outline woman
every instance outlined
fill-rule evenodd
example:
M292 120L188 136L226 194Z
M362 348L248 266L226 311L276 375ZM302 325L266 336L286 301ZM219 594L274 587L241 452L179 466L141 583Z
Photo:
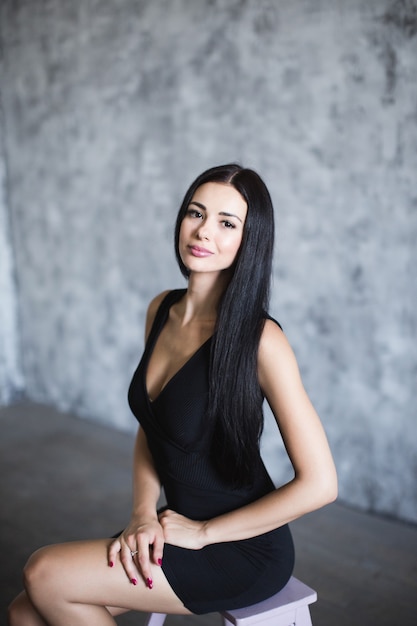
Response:
M135 445L132 519L117 539L76 542L43 548L30 557L25 569L25 590L13 603L10 610L10 626L114 624L113 616L132 610L184 614L237 608L266 599L285 585L293 570L294 553L288 522L336 499L337 479L331 454L321 423L304 390L293 353L279 325L266 314L273 252L273 208L267 188L255 172L233 164L212 168L197 178L187 192L178 215L175 234L177 260L188 281L188 289L165 292L150 302L147 318L145 351L129 388L129 403L140 424ZM294 479L276 490L260 458L259 441L262 429L262 404L265 397L270 405L294 469ZM162 484L168 507L156 510Z

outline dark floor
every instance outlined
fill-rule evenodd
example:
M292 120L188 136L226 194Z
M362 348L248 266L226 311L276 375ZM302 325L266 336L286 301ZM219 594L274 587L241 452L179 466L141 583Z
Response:
M28 555L42 544L87 537L109 536L122 527L129 517L132 436L40 406L22 405L0 409L1 432L0 513L0 626L6 625L6 606L20 588L21 569ZM310 607L314 626L417 626L417 527L385 520L357 512L337 503L292 523L298 558L295 574L318 591L318 602ZM197 617L168 617L167 626L216 626L221 623L217 614ZM119 624L125 626L143 626L144 615L130 614L119 619Z

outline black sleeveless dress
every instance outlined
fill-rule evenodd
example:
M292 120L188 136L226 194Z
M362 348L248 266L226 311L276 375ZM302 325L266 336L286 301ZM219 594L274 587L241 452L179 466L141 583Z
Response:
M146 368L157 338L167 319L170 307L184 295L185 290L173 290L165 297L157 313L141 360L130 385L128 397L131 409L146 433L148 445L165 492L168 508L195 520L206 520L243 506L275 489L261 458L251 488L235 489L217 474L210 461L211 433L205 420L208 392L208 374L211 339L205 342L165 386L157 398L151 402L146 390ZM285 525L277 529L248 539L208 545L199 550L191 550L165 544L162 568L173 590L191 612L198 614L243 607L264 600L280 590L290 578L294 563L294 549L289 527Z

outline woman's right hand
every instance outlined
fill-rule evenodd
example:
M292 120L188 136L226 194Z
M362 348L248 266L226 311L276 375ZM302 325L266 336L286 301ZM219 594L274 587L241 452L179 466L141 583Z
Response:
M129 524L119 537L112 542L109 546L108 555L108 562L111 567L115 563L118 553L123 567L131 583L136 586L138 573L142 576L148 588L152 589L153 584L151 567L151 563L159 566L162 564L164 540L163 529L156 517L148 519L132 519Z

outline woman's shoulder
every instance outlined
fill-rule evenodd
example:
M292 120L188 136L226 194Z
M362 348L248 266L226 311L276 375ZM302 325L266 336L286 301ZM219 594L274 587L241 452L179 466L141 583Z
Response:
M158 311L165 300L171 295L174 300L185 290L177 290L166 290L160 293L153 298L150 302L148 306L146 317L146 338L148 337Z
M151 329L156 315L159 308L161 304L166 297L170 292L170 290L165 290L154 297L150 302L147 309L146 320L145 338L148 338Z
M265 318L264 326L263 328L260 341L260 346L270 343L280 342L286 339L282 327L278 321L274 318L267 314L266 313Z
M164 299L170 292L172 290L166 290L156 295L150 302L148 306L147 313L147 315L152 315L154 316L160 305Z
M259 360L267 363L281 361L285 360L289 358L293 358L293 351L284 332L279 322L267 314L265 321L259 344Z
M258 356L258 374L261 385L265 392L269 390L271 383L275 385L275 387L278 380L283 388L288 387L294 382L299 380L299 370L296 358L293 350L287 338L279 324L273 318L267 318L265 322L259 345Z
M273 317L268 313L264 311L264 317L266 321L270 320L272 322L282 330L282 327L280 323Z

